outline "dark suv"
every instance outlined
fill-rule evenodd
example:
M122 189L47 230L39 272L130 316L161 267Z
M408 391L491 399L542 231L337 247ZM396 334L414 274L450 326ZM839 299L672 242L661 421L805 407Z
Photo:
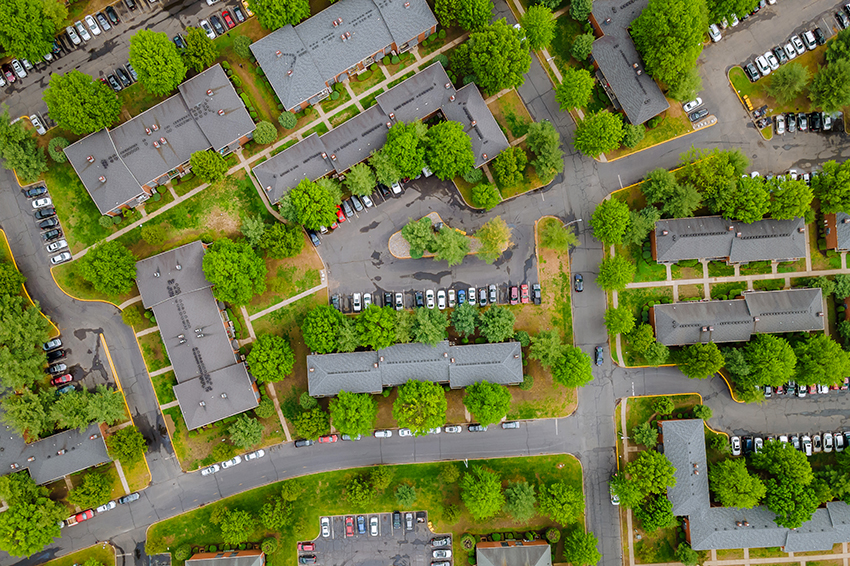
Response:
M46 357L48 362L52 363L66 357L66 351L63 349L58 349L47 353Z
M826 42L826 38L824 32L818 27L817 27L813 30L814 36L815 34L816 43L819 45L824 45Z
M424 307L424 300L423 293L420 291L416 291L415 294L415 307L419 307L420 308Z
M748 63L744 68L746 74L751 82L755 82L760 79L761 76L753 63Z
M393 524L393 528L396 529L401 529L401 515L399 511L394 511L392 515Z
M811 112L809 115L809 127L812 132L819 132L823 130L823 125L822 114L819 112Z
M59 221L56 217L52 217L42 221L38 225L40 229L44 230L57 227L59 225Z
M37 220L41 220L52 217L56 215L55 208L53 207L46 207L35 211L34 216Z

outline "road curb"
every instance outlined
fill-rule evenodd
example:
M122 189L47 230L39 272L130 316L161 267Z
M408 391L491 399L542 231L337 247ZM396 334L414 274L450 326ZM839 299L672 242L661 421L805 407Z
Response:
M68 292L60 285L56 279L53 271L56 266L50 268L50 273L55 285L66 295L71 298L79 301L86 302L98 302L108 304L113 306L120 311L122 310L118 305L109 301L101 299L85 299L77 297Z

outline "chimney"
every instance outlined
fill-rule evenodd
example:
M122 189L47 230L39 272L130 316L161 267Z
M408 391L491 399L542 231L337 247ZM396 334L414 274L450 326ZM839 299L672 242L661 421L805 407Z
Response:
M713 326L708 326L708 328L709 332L713 332L714 330Z
M158 149L160 146L159 142L156 140L154 140L153 145L153 147Z
M744 521L743 524L744 527L749 527L750 525L748 521Z
M755 317L754 318L754 322L757 322L761 319L757 316Z
M157 131L159 130L159 126L156 124L152 124L151 128L153 131Z
M446 352L444 352L443 355L444 358L447 358L448 357L448 353Z
M346 38L350 38L352 34L350 33L352 32L349 31L345 32L345 34Z
M471 126L474 127L477 125L477 121L476 120L472 120L471 122Z
M94 161L94 157L92 155L88 155L90 156L87 156L87 160L89 163L93 163Z
M842 218L842 223L845 224L850 223L850 218L844 218L843 220Z
M321 155L323 159L326 159L327 158L327 154L326 152L322 152Z
M268 193L269 192L272 190L272 187L270 186L266 186L265 189Z
M342 41L345 42L347 39L345 34L344 33L340 35Z
M732 231L734 230L734 226L730 225L730 227L729 225L727 229L728 231Z
M343 20L340 16L337 20L338 24L342 24L343 22Z
M488 159L488 155L485 153L484 154L483 152L482 157L485 161Z
M738 527L742 527L743 525L744 524L740 521L736 521L736 526Z
M218 112L219 117L220 116L223 116L225 113L224 109L220 109Z
M277 58L280 58L282 56L282 52L280 50L276 50L275 54Z
M213 96L213 92L212 89L208 89L206 92L207 96Z
M331 154L331 159L332 161L336 161L336 159L337 159L335 154Z
M389 128L391 128L392 124L389 120L388 122L387 120L386 125Z
M338 20L333 20L332 25L334 26L332 27L337 27L339 24Z
M638 69L637 69L636 73L638 76L642 75L642 70Z
M394 113L390 112L392 113L389 113L389 117L391 120L394 119Z
M742 233L740 232L736 232L736 237L741 237L742 235Z
M447 82L446 84L445 82L445 88L448 89L452 87L451 82Z
M287 72L287 76L290 77L291 77L293 73L292 69L289 69Z
M450 363L454 364L455 362L455 358L451 358L450 361Z
M450 101L454 101L456 98L457 97L453 94L451 95L450 96Z
M662 230L661 236L662 234L662 236L666 236L670 233L669 232L668 230Z
M314 372L314 367L310 367L308 371L310 372Z
M375 368L378 368L378 364L377 362L373 364L374 369Z
M613 20L609 17L610 18L606 18L603 23L607 25L611 23L612 21Z
M167 142L166 138L162 137L161 136L160 140L159 140L162 145L167 145Z
M800 233L803 233L805 230L804 226L800 226L798 229L799 234Z
M702 332L705 332L709 329L705 326L704 325L701 329Z
M380 362L383 362L384 360L384 356L380 356L379 359Z
M150 129L146 127L145 129L146 133L146 135L150 135L151 134L151 130Z
M105 176L100 175L98 179L100 183L105 183L106 181L106 180Z
M409 8L410 6L410 2L405 2L404 5L405 8Z

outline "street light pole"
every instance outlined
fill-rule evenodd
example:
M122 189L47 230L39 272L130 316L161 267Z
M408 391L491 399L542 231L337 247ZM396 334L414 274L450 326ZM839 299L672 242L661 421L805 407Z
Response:
M567 227L575 223L580 222L583 220L580 218L577 219L564 224L564 227Z

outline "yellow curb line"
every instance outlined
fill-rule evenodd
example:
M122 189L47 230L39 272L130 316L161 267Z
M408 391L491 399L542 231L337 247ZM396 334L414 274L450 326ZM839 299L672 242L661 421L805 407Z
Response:
M6 234L4 230L0 229L0 234L5 245L5 246L9 251L9 255L16 270L20 273L20 269L18 267ZM43 313L39 307L38 309L40 314L47 320L51 327L55 330L55 334L49 334L51 338L59 336L61 333L58 327L50 319L50 318ZM32 306L36 306L33 300L27 290L25 284L22 284L22 290Z
M108 304L113 306L122 311L119 305L106 300L98 299L84 299L73 295L64 289L58 282L53 271L58 265L50 268L51 275L57 287L65 294L73 299L80 301L87 302L98 302Z
M749 116L749 111L746 105L731 80L730 76L731 70L737 68L744 72L740 65L735 65L729 69L726 74L728 82L733 91L741 104ZM768 138L767 139L755 123L754 125L764 141L770 141Z

